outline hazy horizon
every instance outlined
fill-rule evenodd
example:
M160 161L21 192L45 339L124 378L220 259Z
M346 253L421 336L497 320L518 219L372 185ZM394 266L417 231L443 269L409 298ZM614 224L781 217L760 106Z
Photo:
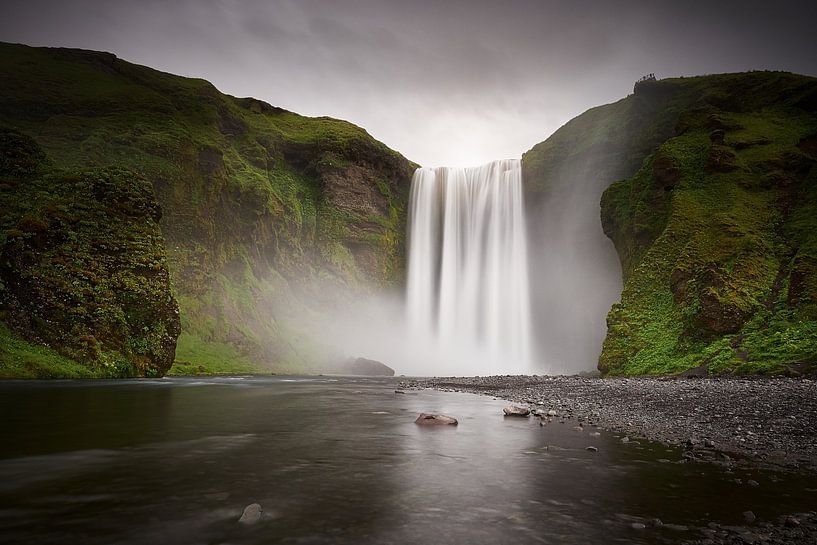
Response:
M411 160L425 166L472 166L503 158L516 158L584 110L625 97L638 77L653 72L658 78L751 70L784 70L817 76L810 25L817 15L817 6L786 2L769 5L758 1L678 6L671 2L571 3L517 0L502 4L465 2L326 2L205 0L125 2L31 0L4 2L7 16L0 20L0 40L38 46L72 47L109 51L126 60L176 74L207 79L227 94L254 97L307 116L330 116L351 121Z

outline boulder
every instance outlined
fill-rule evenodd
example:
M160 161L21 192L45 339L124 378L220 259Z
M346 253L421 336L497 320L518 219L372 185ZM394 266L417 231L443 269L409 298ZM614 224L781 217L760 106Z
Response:
M454 418L449 416L421 413L415 421L416 424L426 426L449 425L458 425L458 421Z
M530 414L530 409L526 407L512 406L506 406L503 410L505 416L511 416L528 417Z
M344 374L370 376L394 376L395 371L383 363L375 360L360 357L356 358L349 358L340 365L339 373Z
M260 504L254 503L245 507L240 518L238 522L244 524L253 524L259 521L261 517L263 510Z

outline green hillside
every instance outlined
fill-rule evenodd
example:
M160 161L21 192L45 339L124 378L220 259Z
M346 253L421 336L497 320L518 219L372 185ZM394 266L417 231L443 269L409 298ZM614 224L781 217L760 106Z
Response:
M604 231L616 244L625 284L620 303L614 305L607 318L608 329L598 369L610 374L646 374L675 373L694 368L703 373L799 373L817 364L817 154L817 79L787 73L756 72L638 82L634 94L619 102L584 113L524 156L529 192L542 200L559 180L557 173L571 164L591 163L597 175L612 183L602 197L601 215Z
M125 62L108 53L2 44L0 48L0 126L32 137L56 167L71 169L116 166L150 182L162 212L160 224L165 243L172 289L181 309L181 329L173 372L311 371L324 368L333 355L320 341L319 332L310 331L310 318L337 308L374 287L392 286L401 281L407 194L413 165L353 124L329 118L306 118L250 98L236 98L221 93L206 81L175 76Z

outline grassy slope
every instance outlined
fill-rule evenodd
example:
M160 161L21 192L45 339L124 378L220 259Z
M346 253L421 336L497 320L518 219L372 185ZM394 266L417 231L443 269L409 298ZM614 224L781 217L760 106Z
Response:
M183 330L177 349L178 370L214 372L277 371L307 371L329 354L309 333L306 318L341 304L371 284L382 286L400 282L406 198L412 165L355 125L328 118L305 118L253 99L239 99L222 94L206 81L179 77L128 63L104 53L1 44L0 49L0 123L32 136L59 166L79 167L115 164L133 169L151 182L164 212L161 224L167 245L173 290L180 304Z
M752 73L671 80L649 84L673 86L682 106L674 134L649 155L634 176L610 185L602 200L602 217L606 232L613 239L621 257L625 283L621 301L608 314L608 333L599 365L603 371L618 374L674 373L700 366L710 372L771 373L786 372L791 364L817 365L817 253L817 153L807 145L817 132L814 98L817 94L817 80L783 73Z
M616 103L592 109L573 120L523 156L523 175L533 209L548 198L559 183L578 183L572 174L578 171L611 183L602 200L602 224L618 250L625 282L621 301L608 314L608 332L598 367L612 374L673 373L704 364L710 372L780 372L793 363L815 364L817 337L814 247L817 241L814 173L817 83L811 78L773 71L644 82L635 93Z

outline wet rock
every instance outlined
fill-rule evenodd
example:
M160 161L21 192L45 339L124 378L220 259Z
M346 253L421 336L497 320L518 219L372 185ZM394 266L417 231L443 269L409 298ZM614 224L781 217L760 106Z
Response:
M258 522L262 516L263 510L261 505L257 503L253 503L246 506L243 511L241 516L238 522L244 524L254 524Z
M630 528L637 530L644 530L647 526L643 523L638 522L634 522L630 524Z
M557 411L551 409L547 411L547 415L550 416L558 416L558 415Z
M458 425L458 421L454 418L449 416L421 413L415 421L416 424L426 426L449 425Z
M394 376L394 370L381 362L374 360L359 357L357 358L349 358L339 366L338 372L344 374L367 376Z
M629 437L626 436L620 439L621 443L625 443L624 444L631 442L630 441Z
M746 511L745 510L742 514L745 521L749 524L753 523L756 519L756 515L750 510Z
M597 447L593 446L590 446L586 447L586 450L592 452L596 452L598 451Z
M503 408L503 412L505 416L509 416L528 417L530 414L530 408L510 405Z
M797 517L791 516L787 516L785 519L784 525L791 528L798 527L801 525L801 521Z

